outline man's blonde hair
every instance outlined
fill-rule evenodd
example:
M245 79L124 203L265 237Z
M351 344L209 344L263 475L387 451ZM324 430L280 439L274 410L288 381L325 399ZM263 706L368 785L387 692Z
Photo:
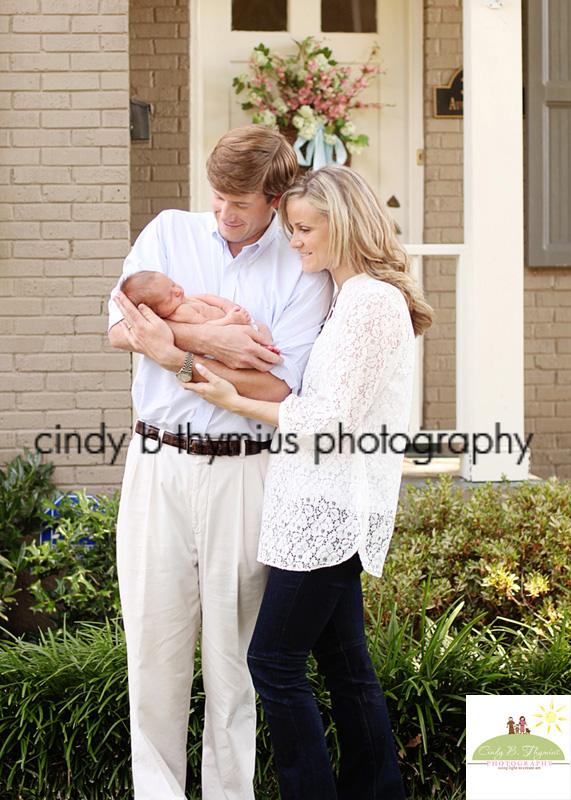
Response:
M343 166L331 164L314 172L308 172L281 197L279 212L283 226L291 233L292 229L287 216L287 205L293 199L306 199L315 210L327 217L329 228L329 258L331 265L348 265L357 273L365 273L376 279L384 281L397 287L404 294L410 313L415 335L422 334L433 322L434 313L424 298L422 291L410 273L410 258L397 237L395 225L385 204L379 200L371 186L353 170Z
M209 157L206 165L208 181L214 190L231 195L262 194L270 201L282 195L295 180L298 170L297 158L293 149L282 134L267 126L259 124L250 124L232 129L222 137Z

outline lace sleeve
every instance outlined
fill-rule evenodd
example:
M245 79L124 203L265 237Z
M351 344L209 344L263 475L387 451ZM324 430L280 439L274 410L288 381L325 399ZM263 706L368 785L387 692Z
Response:
M396 289L386 290L353 293L346 308L338 309L330 321L336 323L336 335L327 359L326 378L312 396L290 396L280 405L279 422L281 429L307 436L323 431L331 430L341 423L345 431L352 432L358 427L375 397L394 370L402 344L412 335L410 316L402 294Z

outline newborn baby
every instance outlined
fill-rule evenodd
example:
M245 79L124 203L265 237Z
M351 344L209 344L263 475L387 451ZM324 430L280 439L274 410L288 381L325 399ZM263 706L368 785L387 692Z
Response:
M120 287L122 292L137 306L141 303L145 304L159 317L173 321L195 324L207 323L217 325L241 324L250 326L253 322L247 310L231 301L214 295L204 294L185 296L182 287L159 271L139 271L129 276ZM272 345L267 345L266 348L279 355L281 351Z

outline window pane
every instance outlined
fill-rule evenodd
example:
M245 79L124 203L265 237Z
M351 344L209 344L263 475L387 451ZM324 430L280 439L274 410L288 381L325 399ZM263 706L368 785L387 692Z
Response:
M287 0L232 0L232 30L257 31L287 31Z
M321 0L321 28L323 32L376 32L377 28L376 19L376 0Z

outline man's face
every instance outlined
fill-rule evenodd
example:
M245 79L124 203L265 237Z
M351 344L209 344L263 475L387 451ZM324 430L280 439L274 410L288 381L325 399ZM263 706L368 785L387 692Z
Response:
M260 238L270 224L274 209L278 203L277 199L268 203L267 198L260 194L255 193L235 196L211 189L211 204L217 223L220 235L229 242L231 253L236 256L244 246L254 243Z

